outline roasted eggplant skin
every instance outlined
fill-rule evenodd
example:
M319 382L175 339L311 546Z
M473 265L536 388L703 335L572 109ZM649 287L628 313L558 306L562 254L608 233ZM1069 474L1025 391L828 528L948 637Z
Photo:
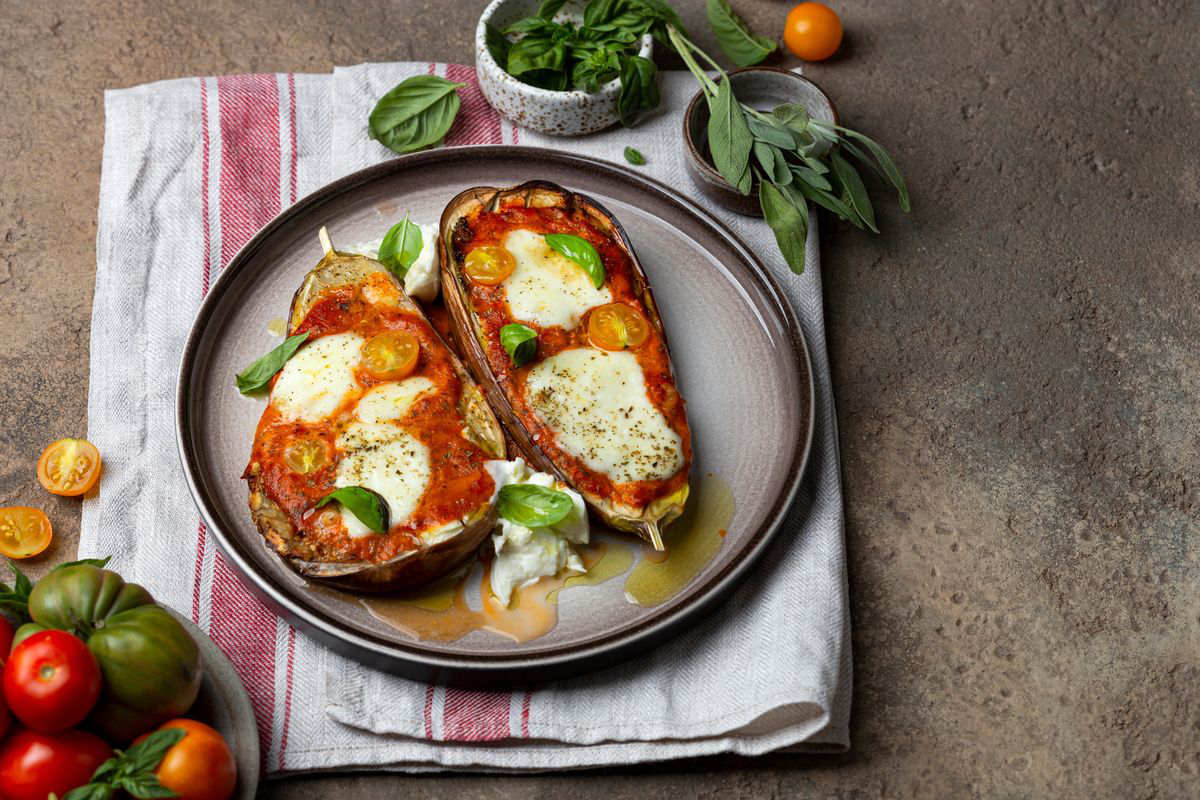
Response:
M443 297L452 322L452 330L460 352L479 383L509 436L509 441L526 461L538 469L553 475L579 491L592 510L611 528L636 534L662 551L661 529L682 514L689 492L688 484L639 508L622 507L577 485L535 441L531 433L520 418L489 364L484 329L472 311L468 283L461 269L466 253L459 252L455 242L455 230L477 214L497 210L516 200L529 208L558 208L568 213L583 213L591 225L618 244L629 258L635 295L642 301L648 319L667 348L667 339L659 310L643 268L624 229L611 213L593 199L547 181L531 181L512 188L476 187L463 191L449 202L440 219L438 243Z
M254 523L267 544L281 556L286 564L302 576L344 589L359 592L385 592L409 589L443 576L475 554L496 523L495 499L476 509L463 522L462 530L442 540L404 552L386 562L346 561L317 562L296 557L293 552L294 529L286 513L264 491L260 465L252 461L245 474L249 490L249 506ZM289 335L296 330L324 291L332 287L360 283L370 274L382 272L399 288L399 305L403 310L425 316L381 264L364 256L342 253L330 250L305 278L292 301L289 314ZM492 458L503 459L506 453L504 434L483 393L451 349L446 347L463 386L458 410L467 423L470 439Z

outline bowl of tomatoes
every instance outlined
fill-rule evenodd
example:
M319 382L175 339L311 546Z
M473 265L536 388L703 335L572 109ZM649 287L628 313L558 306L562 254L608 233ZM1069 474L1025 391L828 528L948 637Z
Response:
M227 800L253 797L258 783L259 745L250 701L230 662L196 625L154 602L145 590L105 568L106 560L86 560L58 566L34 584L13 565L14 583L0 585L0 656L0 796L9 800L43 800L52 795L65 800L101 800L123 794L140 798L174 796L190 800Z

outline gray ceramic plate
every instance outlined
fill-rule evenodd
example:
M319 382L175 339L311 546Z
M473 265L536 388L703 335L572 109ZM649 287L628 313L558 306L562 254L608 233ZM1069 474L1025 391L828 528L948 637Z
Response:
M267 225L225 268L200 309L183 356L177 394L177 431L182 463L201 514L250 587L293 623L350 657L411 677L477 685L527 682L606 665L652 645L699 617L743 578L778 527L799 485L811 442L813 394L809 361L801 330L783 294L748 248L709 214L668 187L606 162L540 149L496 146L441 149L410 155L352 174L308 196ZM418 642L374 618L354 595L313 589L266 548L250 519L242 474L265 400L242 397L234 387L233 375L279 341L266 330L270 321L285 317L293 291L322 254L316 233L323 224L341 247L378 238L407 212L417 221L437 222L445 203L463 189L477 185L510 186L534 179L549 180L596 198L623 223L650 278L666 327L694 438L694 480L711 474L731 490L736 509L716 557L675 597L653 608L628 603L621 579L561 593L558 624L549 634L521 645L480 630L452 643Z
M204 679L197 699L187 716L204 722L219 731L228 743L235 756L238 772L238 782L234 796L240 800L252 800L256 795L260 766L260 746L255 718L249 697L237 674L233 665L214 643L191 621L171 610L172 615L184 625L200 648L204 671Z

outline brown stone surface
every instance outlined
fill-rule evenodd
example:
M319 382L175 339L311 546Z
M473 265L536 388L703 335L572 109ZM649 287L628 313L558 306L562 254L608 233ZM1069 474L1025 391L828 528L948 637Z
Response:
M1200 6L1190 1L841 2L849 37L839 57L806 70L832 94L846 122L878 136L894 154L911 182L915 211L907 219L882 201L882 237L827 223L823 251L828 322L843 449L855 647L854 752L842 758L704 761L580 777L298 777L266 786L269 797L604 797L1008 797L1195 798L1200 781L1200 318L1200 94ZM319 69L367 60L469 60L471 31L482 2L326 2L6 1L0 55L0 159L0 503L40 505L52 516L60 538L38 569L74 553L78 503L48 497L33 481L33 460L48 439L84 431L103 89L199 73ZM734 0L758 31L777 34L789 2ZM680 1L693 30L704 31L701 3Z

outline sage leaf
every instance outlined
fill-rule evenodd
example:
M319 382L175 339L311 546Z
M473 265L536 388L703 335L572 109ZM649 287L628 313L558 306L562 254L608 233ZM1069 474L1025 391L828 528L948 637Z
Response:
M404 219L390 228L380 244L377 258L398 280L403 281L408 270L419 256L423 247L422 234L420 228L406 215Z
M532 484L511 484L501 488L498 494L498 512L502 518L530 528L551 526L560 522L568 516L574 507L571 497L564 492Z
M466 85L431 75L409 77L381 97L370 114L368 122L371 137L397 153L408 153L440 143L452 125L460 107L460 100L456 90Z
M781 124L796 132L806 132L808 126L809 116L807 110L803 105L795 103L785 103L777 106L771 112L773 117Z
M760 181L759 192L759 201L765 219L773 232L780 251L792 272L802 274L804 270L807 227L807 208L797 206L774 185L768 181Z
M544 235L544 239L549 247L580 266L590 278L596 289L604 285L605 278L605 271L599 253L589 241L576 235L551 233Z
M753 151L756 159L769 179L778 186L786 185L792 181L792 174L785 158L779 149L761 140L755 140L753 147Z
M500 332L500 341L501 345L512 361L515 367L519 367L533 359L536 354L537 340L537 332L531 328L521 324L511 323L503 326Z
M778 127L761 121L752 117L748 117L747 122L755 138L786 150L793 150L797 145L792 131L784 127Z
M254 362L236 376L236 386L242 394L248 395L261 390L307 340L309 336L308 331L287 338L282 343Z
M860 176L851 163L835 151L831 155L831 165L833 173L845 191L846 196L849 200L849 204L871 231L878 233L873 210L866 188Z
M832 191L832 186L826 178L821 174L806 166L792 165L790 168L796 177L814 187L827 191Z
M329 493L315 504L314 508L320 508L331 502L337 502L347 509L373 532L386 533L389 529L389 509L384 500L376 492L360 486L346 486Z
M624 157L628 163L639 166L646 164L646 160L643 154L639 150L628 146L624 148Z
M910 212L910 200L908 191L905 181L897 168L881 145L864 135L852 130L838 126L838 130L846 137L856 140L868 149L877 162L884 174L898 192L898 202L901 209L906 212Z
M752 33L744 21L735 13L726 0L707 0L706 6L707 18L721 48L727 57L740 67L752 66L761 62L778 47L774 41Z
M827 209L840 218L859 228L863 227L862 221L850 206L830 192L809 185L802 181L795 181L792 185L796 187L805 198Z
M710 117L707 128L709 148L716 168L723 178L741 194L748 194L751 187L749 160L753 139L743 111L733 95L729 79L725 78L718 83L715 96L709 99Z

